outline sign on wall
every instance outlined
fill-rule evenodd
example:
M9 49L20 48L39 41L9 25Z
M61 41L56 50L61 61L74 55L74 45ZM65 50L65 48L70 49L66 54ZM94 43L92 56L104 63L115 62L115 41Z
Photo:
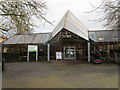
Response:
M62 52L56 52L56 60L59 59L63 60L62 59Z
M27 56L28 54L27 59L28 63L29 62L29 58L30 56L29 57L30 54L28 53L32 52L36 52L36 61L38 61L38 46L36 45L28 45L28 52Z
M37 48L38 49L37 45L28 45L28 52L37 52Z

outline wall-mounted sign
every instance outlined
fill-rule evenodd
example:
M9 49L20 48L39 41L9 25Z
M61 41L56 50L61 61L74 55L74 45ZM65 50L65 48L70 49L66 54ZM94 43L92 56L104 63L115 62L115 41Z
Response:
M36 45L28 45L28 52L37 52L38 46Z
M36 54L36 61L38 61L38 46L36 45L28 45L28 49L27 60L29 62L30 53L29 55L30 52L35 52Z

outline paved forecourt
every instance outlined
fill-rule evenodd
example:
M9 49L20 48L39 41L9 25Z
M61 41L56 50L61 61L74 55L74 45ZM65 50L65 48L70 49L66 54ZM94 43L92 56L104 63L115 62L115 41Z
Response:
M108 63L98 64L94 64L86 62L82 62L76 63L72 62L72 63L67 62L61 63L60 61L58 62L28 62L10 63L6 63L5 67L5 71L3 73L3 88L118 88L118 67L116 64Z

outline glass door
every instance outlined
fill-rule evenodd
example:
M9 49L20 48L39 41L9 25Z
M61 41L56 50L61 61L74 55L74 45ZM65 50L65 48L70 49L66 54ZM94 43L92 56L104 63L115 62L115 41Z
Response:
M71 46L67 47L64 47L64 59L76 59L76 53L75 46Z

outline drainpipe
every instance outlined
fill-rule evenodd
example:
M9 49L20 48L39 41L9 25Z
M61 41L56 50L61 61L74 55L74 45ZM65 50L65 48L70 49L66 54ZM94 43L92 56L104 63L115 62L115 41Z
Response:
M47 60L50 61L50 44L48 42L47 47Z
M27 51L27 62L29 62L29 51Z
M90 62L90 42L88 42L88 62Z

